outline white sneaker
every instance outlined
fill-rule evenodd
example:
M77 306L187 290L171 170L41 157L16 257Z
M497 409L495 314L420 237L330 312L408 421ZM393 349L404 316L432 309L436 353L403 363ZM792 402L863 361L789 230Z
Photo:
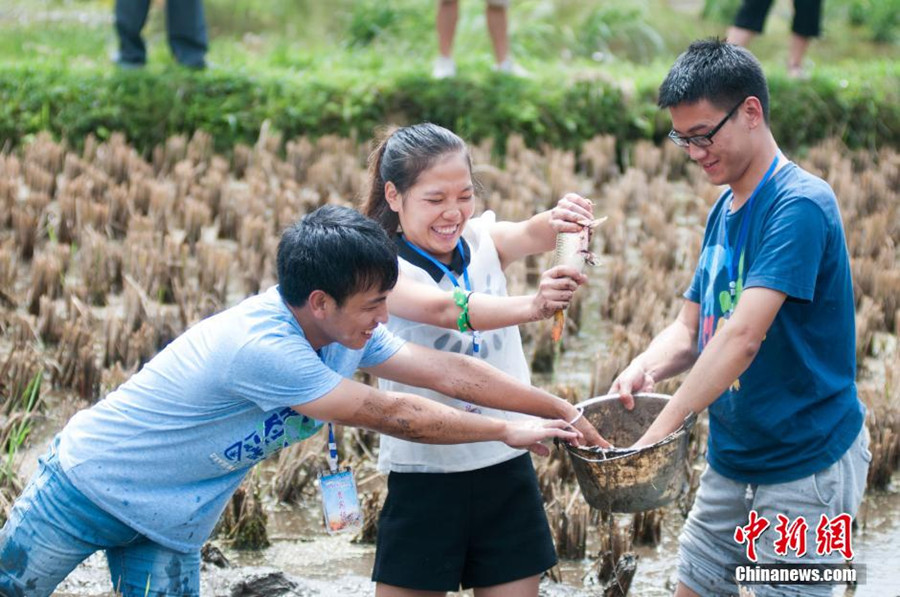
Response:
M810 74L802 65L798 66L792 66L788 65L788 77L792 79L804 81L810 79Z
M497 72L507 74L518 77L525 78L530 78L531 73L515 62L509 56L505 60L499 63L495 63L491 69Z
M456 73L456 67L455 62L452 57L439 56L434 63L432 73L433 78L438 79L443 79L455 77Z

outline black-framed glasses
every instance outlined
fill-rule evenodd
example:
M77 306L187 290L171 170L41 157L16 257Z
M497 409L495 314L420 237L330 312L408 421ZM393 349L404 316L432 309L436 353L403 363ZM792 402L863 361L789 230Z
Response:
M724 125L744 102L748 98L744 98L733 107L717 125L708 132L702 135L688 136L687 137L679 135L672 129L668 135L668 138L679 147L686 148L691 144L698 147L707 147L713 144L713 137Z

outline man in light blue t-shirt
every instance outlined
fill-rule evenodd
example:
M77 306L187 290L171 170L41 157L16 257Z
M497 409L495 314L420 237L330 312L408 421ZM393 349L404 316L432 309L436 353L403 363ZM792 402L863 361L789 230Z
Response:
M199 323L182 334L123 385L94 406L75 415L54 441L50 452L14 506L0 534L0 595L49 595L71 570L96 550L106 550L114 588L124 595L198 595L200 550L230 498L251 467L282 448L313 435L327 422L364 427L405 439L430 443L496 441L546 454L542 440L555 437L597 445L604 441L583 417L573 429L567 425L578 413L568 402L521 383L476 359L403 343L380 325L387 320L386 297L398 278L396 247L379 225L348 208L326 206L308 215L283 234L276 259L280 285ZM350 379L359 367L383 378L425 387L483 406L510 408L502 396L515 395L521 411L555 420L512 423L452 409L410 394L380 391Z
M659 106L669 109L673 127L669 137L699 165L712 183L729 186L709 213L700 259L680 314L614 381L611 391L620 393L627 407L633 406L633 392L650 390L655 382L691 369L684 382L637 445L650 445L677 428L688 413L709 409L708 466L680 539L679 583L675 596L739 594L737 566L752 564L842 564L847 550L822 550L822 533L833 533L840 522L846 533L862 499L870 455L863 423L865 409L856 395L854 305L849 259L836 198L828 184L783 157L768 126L769 100L766 79L759 64L748 50L716 40L696 42L678 58L659 90ZM754 585L755 595L830 595L830 585L793 587ZM756 537L764 520L770 527Z

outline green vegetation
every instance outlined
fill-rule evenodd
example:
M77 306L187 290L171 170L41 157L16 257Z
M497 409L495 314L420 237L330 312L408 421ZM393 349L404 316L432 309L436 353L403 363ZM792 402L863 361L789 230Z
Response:
M6 492L11 490L13 494L18 493L22 488L16 471L15 460L17 453L28 437L32 429L32 416L38 405L43 377L43 370L38 370L28 383L20 395L13 390L4 408L3 425L0 429L0 449L4 453L0 459L0 492ZM8 501L0 497L0 504Z
M452 81L432 81L429 72L435 52L434 7L418 1L334 0L327 5L311 0L206 0L213 67L204 73L187 72L174 65L165 42L163 11L153 8L146 32L150 52L148 68L138 72L119 72L108 60L115 48L110 1L45 0L37 4L14 0L0 21L0 146L17 143L41 130L49 130L78 147L91 132L101 138L122 130L134 146L147 153L169 135L204 130L213 134L218 151L254 141L264 120L286 136L334 134L367 138L379 124L431 120L451 127L471 140L493 138L499 148L510 133L522 134L528 143L575 147L597 134L614 134L623 142L644 138L659 139L668 131L668 118L654 107L655 90L675 56L693 38L723 33L733 0L686 1L638 0L625 5L587 4L573 0L521 0L512 4L510 24L514 55L533 75L525 80L490 73L491 55L481 3L462 2L456 45L460 76ZM805 146L828 136L839 135L852 147L900 146L900 71L896 41L900 0L836 0L827 4L826 42L814 44L809 56L815 64L812 81L798 82L787 79L783 68L791 3L778 0L766 32L752 47L767 67L774 93L773 128L787 147Z
M517 79L486 73L449 81L432 81L426 72L408 72L385 78L368 72L335 71L331 77L252 75L214 71L198 75L180 70L93 73L47 68L36 72L20 67L0 67L0 139L17 141L47 129L79 146L89 133L105 139L114 131L123 131L132 144L146 152L171 135L201 129L213 134L218 151L227 151L236 143L253 144L265 119L286 137L330 134L367 138L378 125L429 120L447 125L473 141L494 137L500 147L509 133L520 133L532 147L542 143L572 148L598 134L612 134L623 141L645 138L660 139L668 132L668 119L654 107L655 84L665 73L662 67L644 71L658 76L637 81L630 94L614 82L589 77L562 85L549 85L545 79ZM806 146L829 136L840 136L852 147L900 146L900 66L878 61L843 78L821 75L800 84L775 74L771 79L773 94L772 126L786 147Z

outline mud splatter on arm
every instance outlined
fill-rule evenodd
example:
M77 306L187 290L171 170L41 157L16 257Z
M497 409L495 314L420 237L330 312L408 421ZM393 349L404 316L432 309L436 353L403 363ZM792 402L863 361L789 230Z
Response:
M355 411L339 423L363 427L410 441L437 444L500 440L504 431L503 422L459 411L420 397L409 394L379 391L370 387Z

